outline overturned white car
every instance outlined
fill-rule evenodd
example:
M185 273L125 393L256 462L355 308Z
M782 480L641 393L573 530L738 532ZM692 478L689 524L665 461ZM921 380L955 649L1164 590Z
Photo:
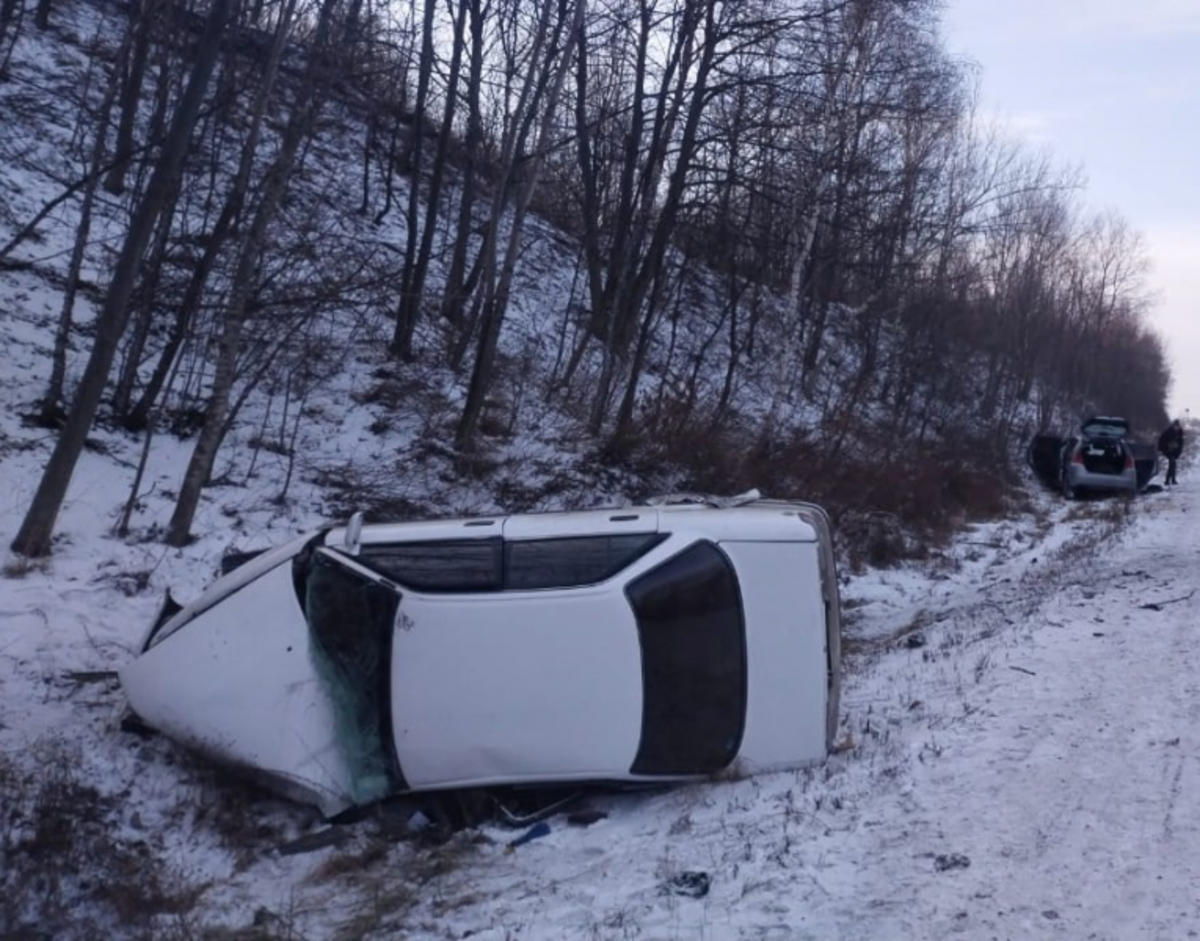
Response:
M813 505L753 499L738 503L668 502L622 509L363 526L358 518L259 555L218 580L187 607L166 609L120 677L132 708L145 723L330 815L401 792L524 783L661 781L710 775L734 765L746 773L795 767L823 759L837 727L839 683L839 605L828 521Z

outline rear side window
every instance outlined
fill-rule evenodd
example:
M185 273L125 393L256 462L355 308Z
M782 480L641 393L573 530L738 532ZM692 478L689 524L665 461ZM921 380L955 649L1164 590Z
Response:
M667 537L656 533L644 533L561 538L508 542L505 547L504 588L511 590L527 590L574 587L599 583L618 573Z
M358 558L363 564L414 590L433 593L444 592L488 592L500 590L502 574L502 544L499 538L489 539L390 544L362 544Z
M696 544L632 582L625 590L635 613L641 651L644 693L641 738L631 773L649 775L711 774L727 766L737 754L745 724L747 690L744 616L738 583L731 562L714 544L705 542Z

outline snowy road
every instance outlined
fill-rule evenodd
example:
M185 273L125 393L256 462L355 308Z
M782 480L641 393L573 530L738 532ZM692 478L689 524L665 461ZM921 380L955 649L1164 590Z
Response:
M1105 554L1043 607L978 692L964 696L973 716L938 737L941 757L915 766L898 813L872 835L856 828L850 842L856 844L865 895L880 904L856 923L870 937L937 937L957 928L969 937L1181 938L1200 921L1197 852L1200 848L1200 803L1194 798L1200 781L1195 753L1200 715L1200 663L1194 593L1200 580L1200 537L1189 525L1189 492L1157 498L1148 519L1134 527L1119 551ZM972 866L959 872L938 873L913 863L912 852L924 845L965 854ZM835 903L831 908L842 936L855 935L854 913Z
M773 776L613 802L609 818L585 831L555 825L550 835L506 855L498 845L481 848L437 889L456 901L425 922L431 937L518 938L1043 938L1195 938L1200 921L1200 774L1195 753L1200 739L1200 658L1195 591L1200 585L1197 491L1187 480L1182 488L1141 501L1137 519L1098 554L1082 553L1048 580L1016 575L1030 560L1014 558L1009 600L930 628L925 647L891 649L850 678L845 706L856 747L817 773ZM711 876L712 890L703 900L659 894L662 879L684 870L703 870ZM1046 597L1018 606L1022 587Z

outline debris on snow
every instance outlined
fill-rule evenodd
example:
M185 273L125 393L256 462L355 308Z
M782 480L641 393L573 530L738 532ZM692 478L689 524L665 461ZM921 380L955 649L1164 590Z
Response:
M421 811L417 810L407 819L407 827L410 832L419 832L425 829L431 825L430 819Z
M590 809L583 809L568 814L566 820L569 825L588 827L595 823L608 817L608 812Z
M317 832L305 835L282 845L278 847L278 851L281 856L289 856L313 852L317 850L340 845L350 839L351 835L350 831L340 826L331 826Z
M511 852L517 848L539 838L546 836L551 832L549 824L543 820L532 827L520 836L506 844L506 851Z
M948 854L938 854L934 860L934 866L936 871L941 872L957 869L964 869L970 866L970 859L966 855L958 853L952 853Z
M677 895L692 898L702 898L708 894L710 887L710 878L707 872L700 871L683 871L664 881L660 887L660 894L667 895Z
M1150 602L1139 606L1140 608L1155 611L1161 611L1165 606L1189 600L1195 595L1195 589L1186 595L1180 597L1158 602Z

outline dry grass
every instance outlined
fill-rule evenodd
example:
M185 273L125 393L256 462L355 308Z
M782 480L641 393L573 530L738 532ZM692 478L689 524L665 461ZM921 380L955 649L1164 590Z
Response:
M397 844L378 834L368 835L354 847L333 854L313 870L304 882L311 890L337 897L340 914L337 918L336 939L347 941L369 938L403 937L419 907L425 902L434 919L439 919L479 900L467 877L457 878L472 857L480 840L478 836L463 832L437 847L422 847L407 843Z
M687 475L683 489L718 494L738 493L754 487L774 497L802 499L824 505L834 520L838 543L852 568L892 566L905 560L927 558L932 549L944 545L966 522L997 519L1019 510L1030 501L1014 487L1015 475L982 450L961 445L944 446L871 443L854 435L855 446L832 455L827 439L799 431L786 440L763 440L749 437L733 426L714 432L706 422L694 421L641 431L636 438L656 443L623 455L630 468L667 463L681 467Z
M0 835L0 938L91 939L101 937L147 939L164 937L164 925L174 925L173 933L183 924L209 886L192 881L159 855L150 842L118 834L120 803L80 777L80 757L61 741L47 740L34 745L39 768L20 767L9 758L0 758L0 806L4 817Z
M291 906L277 912L262 906L243 927L216 926L203 900L212 884L196 880L166 857L154 833L138 828L133 837L125 821L130 809L124 797L108 795L87 780L79 754L61 740L37 742L37 767L0 756L0 940L5 941L87 941L108 937L146 941L308 941L313 924L324 925L319 936L340 939L405 937L419 907L438 920L476 900L464 871L483 837L464 831L433 847L397 841L382 830L371 832L367 821L349 845L330 850L295 887ZM220 800L198 802L181 795L179 826L191 826L199 841L216 841L233 852L235 873L249 869L285 841L289 815L268 813L267 798L235 779L206 780L201 774L200 787L220 788ZM200 805L193 816L184 805Z
M320 884L342 879L352 879L365 876L388 858L390 847L386 841L378 838L368 838L364 843L351 849L332 854L311 872L306 879L309 884Z
M0 570L0 575L9 579L21 579L35 573L43 574L47 571L49 564L49 558L36 558L18 554L14 554L10 560Z

